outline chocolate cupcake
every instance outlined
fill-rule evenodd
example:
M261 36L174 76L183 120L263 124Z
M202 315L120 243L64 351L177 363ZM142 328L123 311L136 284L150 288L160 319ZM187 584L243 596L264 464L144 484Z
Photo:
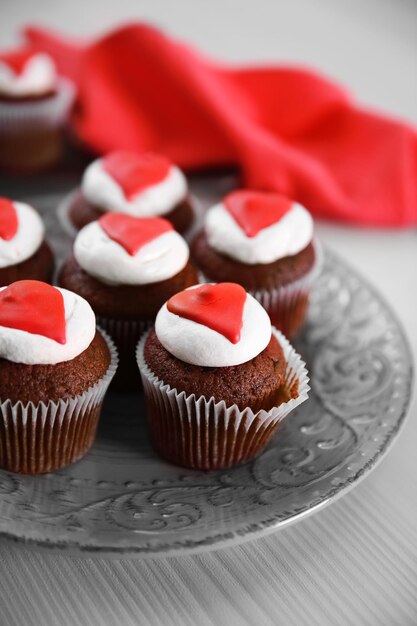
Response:
M148 424L154 448L166 459L177 464L198 469L220 469L244 463L254 458L264 449L286 415L308 397L308 379L304 364L283 335L272 327L268 315L261 305L239 285L231 283L197 285L175 295L162 307L157 316L154 330L150 330L138 343L137 358L146 397Z
M109 213L81 229L74 242L74 255L64 264L57 279L60 285L77 293L88 301L98 317L99 324L111 334L119 349L121 362L116 382L123 388L137 387L139 382L135 361L135 348L140 337L153 323L157 313L164 302L177 292L198 282L197 272L189 261L189 250L185 241L173 228L172 224L163 218L137 218L117 213Z
M0 286L7 285L18 280L29 279L51 282L54 268L54 261L52 252L45 238L45 230L42 220L36 211L27 204L0 197Z
M0 289L0 467L11 471L34 474L52 471L81 458L93 444L104 395L117 367L117 351L107 335L96 330L95 316L89 304L76 294L38 281L24 280Z
M34 52L29 50L22 50L0 54L0 167L18 171L36 171L44 169L56 163L61 155L63 147L63 132L74 98L74 88L68 80L57 76L53 60L47 54Z
M61 219L69 234L100 218L104 213L111 212L123 213L135 217L163 217L170 221L178 232L184 233L193 225L194 213L188 194L187 182L183 173L164 156L149 153L141 154L125 151L114 151L91 163L87 168L83 176L80 190L74 193L64 207Z
M191 248L193 258L208 282L234 281L240 284L253 295L266 309L274 326L292 339L301 329L305 320L310 292L319 268L317 244L313 241L313 220L305 208L283 196L273 193L239 190L229 194L218 204L209 209L205 217L204 229L194 240Z

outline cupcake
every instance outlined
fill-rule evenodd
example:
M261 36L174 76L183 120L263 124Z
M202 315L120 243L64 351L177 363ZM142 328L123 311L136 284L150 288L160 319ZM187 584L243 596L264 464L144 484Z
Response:
M138 344L137 359L145 393L149 429L154 447L166 459L176 464L198 469L220 469L244 463L256 457L265 447L287 414L307 398L308 380L304 364L281 333L273 328L268 315L261 305L237 283L222 283L194 286L171 297L158 313L154 328L147 332Z
M81 188L71 198L66 210L65 219L73 229L78 230L91 222L100 218L103 214L111 212L123 213L135 217L163 217L170 221L178 232L183 233L189 229L194 219L194 212L188 196L188 186L184 174L164 156L148 153L142 154L126 151L114 151L91 163L86 169L82 179Z
M110 333L119 348L121 360L117 381L122 387L127 388L138 385L139 378L135 364L135 347L142 333L152 325L158 311L164 302L177 292L198 282L197 272L189 261L189 249L185 241L173 228L172 224L163 218L139 218L117 213L107 213L81 230L76 237L72 256L63 266L58 277L59 285L73 291L86 299L98 317L99 324Z
M33 279L51 283L54 267L54 262L51 250L45 239L45 230L42 220L36 211L27 204L0 197L0 286L4 286L16 281L24 279Z
M313 221L309 212L299 204L276 193L239 190L227 195L222 202L207 210L203 231L197 235L192 245L192 256L207 282L233 281L240 284L253 295L265 308L270 316L273 325L280 329L286 336L292 338L299 332L305 320L311 288L318 269L317 247L313 239Z
M20 171L37 171L48 167L56 163L61 155L63 146L63 129L67 120L74 98L74 88L69 81L58 76L52 59L47 54L34 52L29 50L23 50L0 54L0 167Z
M95 316L89 304L76 294L38 281L22 280L0 289L0 467L11 471L32 474L53 471L81 458L93 444L104 395L117 366L117 354L113 344L106 334L96 330Z

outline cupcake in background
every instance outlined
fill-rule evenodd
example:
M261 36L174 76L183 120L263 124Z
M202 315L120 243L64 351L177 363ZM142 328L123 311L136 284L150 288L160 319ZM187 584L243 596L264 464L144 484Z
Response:
M54 269L54 261L52 252L45 238L45 228L42 220L38 213L28 204L0 197L0 286L5 286L18 280L29 279L51 282Z
M98 322L114 339L119 349L121 362L116 382L120 388L137 388L140 383L135 363L135 348L140 337L154 322L157 313L164 302L177 292L198 282L197 272L189 261L189 249L187 243L174 229L171 223L162 218L139 218L117 213L108 213L84 227L77 236L74 243L73 255L62 267L58 276L59 285L77 293L89 302L98 318Z
M207 211L202 232L196 236L191 248L194 260L208 282L234 281L240 284L253 295L266 309L274 325L290 338L295 337L304 324L308 306L309 295L319 268L317 245L314 241L314 227L311 215L303 206L279 194L245 190L238 190L227 195L222 201Z
M46 54L24 49L10 52L0 53L0 168L16 171L38 171L54 165L61 157L63 146L63 130L67 121L74 98L74 88L68 80L58 76L52 58Z
M272 327L268 314L259 303L239 285L231 283L197 285L175 295L162 307L157 316L154 330L150 330L138 343L137 359L146 398L148 424L154 448L166 459L177 464L198 469L220 469L247 462L261 453L286 415L307 398L309 386L305 366L283 335Z
M69 229L78 230L106 213L121 213L136 217L163 217L171 222L179 233L185 233L192 225L194 218L194 211L188 195L188 183L182 171L162 155L150 153L139 154L121 150L112 152L92 162L86 169L83 176L80 190L73 195L65 209L64 220Z
M81 458L93 444L104 395L117 367L117 351L108 336L96 330L95 316L89 304L76 294L38 281L22 280L0 289L0 467L10 471L33 474L53 471Z

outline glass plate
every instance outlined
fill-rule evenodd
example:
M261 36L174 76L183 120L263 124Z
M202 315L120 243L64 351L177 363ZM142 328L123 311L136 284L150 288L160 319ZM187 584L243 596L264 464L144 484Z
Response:
M32 546L99 556L156 556L221 547L260 536L294 522L319 509L344 494L370 472L392 444L405 417L409 403L412 377L412 361L407 341L399 324L389 307L368 283L336 255L326 250L323 270L313 296L306 331L295 346L306 360L310 371L312 388L310 399L289 416L276 438L262 456L241 468L210 473L187 470L162 462L151 449L146 432L143 401L139 394L108 394L97 439L91 452L81 461L54 474L32 477L0 472L0 536ZM60 229L54 212L48 211L45 216L52 243L61 257L69 250L70 242Z

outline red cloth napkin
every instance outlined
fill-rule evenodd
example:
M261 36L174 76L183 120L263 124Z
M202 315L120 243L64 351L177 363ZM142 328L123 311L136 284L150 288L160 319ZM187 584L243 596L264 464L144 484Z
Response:
M26 29L27 40L34 49L46 51L54 57L60 71L74 80L79 90L79 104L74 113L73 124L78 136L93 150L100 153L116 148L160 151L184 168L197 168L223 164L239 165L245 186L260 189L277 190L298 200L317 216L376 226L403 226L417 223L417 133L405 124L359 108L344 90L313 72L287 67L230 68L214 63L188 47L145 25L136 24L121 28L91 43L77 44L36 28Z

